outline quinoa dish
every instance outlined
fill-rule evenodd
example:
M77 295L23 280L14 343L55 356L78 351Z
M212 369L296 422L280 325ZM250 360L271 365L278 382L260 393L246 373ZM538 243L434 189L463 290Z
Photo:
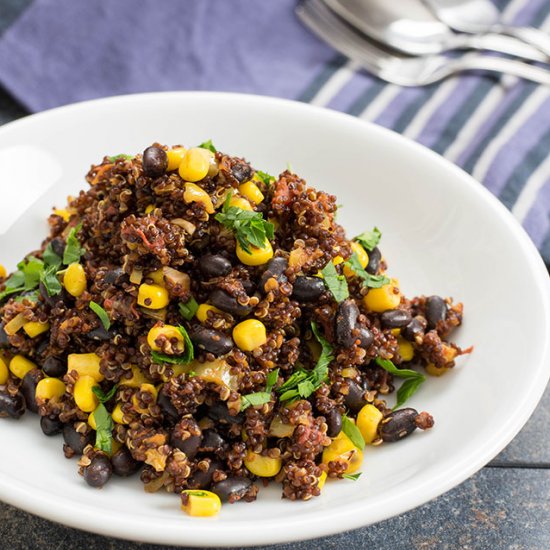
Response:
M253 501L268 482L280 483L283 499L304 500L319 496L327 480L356 481L377 446L391 444L434 425L433 416L404 405L430 376L441 376L453 368L457 357L468 352L449 340L451 332L462 323L463 305L443 296L404 297L381 252L381 232L376 226L351 239L336 220L336 197L311 187L289 168L276 177L252 167L246 160L217 151L210 140L196 147L151 145L142 154L107 156L85 175L89 187L49 216L50 234L39 249L25 256L11 275L0 265L0 417L18 419L26 412L36 415L45 436L60 436L60 446L88 485L99 488L121 476L139 475L146 492L166 491L179 495L181 508L192 516L214 516L225 502Z

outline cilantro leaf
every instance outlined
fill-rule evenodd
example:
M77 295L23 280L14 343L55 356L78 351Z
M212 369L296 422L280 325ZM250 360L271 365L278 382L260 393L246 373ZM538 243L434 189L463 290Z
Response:
M216 147L213 144L211 139L208 140L204 142L197 146L200 148L206 149L212 152L212 153L216 153L217 151Z
M266 390L263 392L257 392L241 396L241 412L252 406L260 406L271 401L271 392L273 387L277 381L279 372L279 369L274 369L267 375L266 384Z
M179 303L179 310L182 317L188 321L194 317L199 306L195 298L191 296L191 297L187 302L183 303Z
M113 398L117 390L117 386L115 385L106 393L104 393L102 389L98 386L96 386L92 387L92 391L96 396L102 404L103 403L110 401L109 400Z
M81 230L83 224L79 223L76 227L72 228L68 235L63 257L63 264L66 265L79 262L81 256L85 253L85 249L81 247L80 243L77 237L77 233Z
M155 351L152 351L151 355L154 362L158 364L168 363L171 364L179 364L183 365L191 363L194 359L194 349L193 344L185 328L181 325L177 327L184 340L184 352L180 355L171 355L159 353Z
M119 159L123 159L128 160L132 159L135 157L133 155L123 154L117 154L119 155L109 156L107 157L110 162L115 162Z
M31 290L37 287L39 283L41 275L44 270L44 262L40 260L33 256L29 256L25 262L27 263L21 262L18 267L23 270L24 276L24 286L25 290Z
M231 199L231 193L229 193L220 213L216 214L215 219L233 232L237 240L241 247L246 253L251 254L250 245L261 249L265 244L266 240L272 240L274 236L274 227L272 223L264 220L261 213L252 211L245 210L228 205Z
M380 241L382 235L380 230L376 226L370 231L365 231L359 235L353 239L360 243L363 247L369 251L372 251L377 245Z
M114 424L111 416L103 404L104 403L100 403L93 413L96 425L96 442L95 446L106 453L111 455L112 449L112 431L114 427Z
M346 263L353 271L355 275L363 279L363 285L370 288L379 288L389 283L390 279L383 275L372 275L365 271L362 267L358 256L356 252L354 252L350 258Z
M39 294L38 290L35 290L31 292L26 292L18 296L13 300L16 302L22 302L26 300L33 302L37 302Z
M360 431L356 425L351 421L347 415L343 415L342 420L342 430L344 433L352 442L358 449L362 450L366 445L363 437Z
M268 187L269 187L276 181L275 177L267 173L260 170L257 170L255 173L258 179Z
M50 297L59 294L62 290L62 286L57 276L57 271L58 267L54 265L51 265L43 271L40 277L40 282L42 282L47 292Z
M335 300L339 303L348 298L349 296L349 292L347 282L343 275L339 275L332 261L330 261L321 272L323 276L323 280L327 288L332 294Z
M418 389L426 379L425 376L418 372L410 369L399 369L389 360L377 357L375 361L377 365L378 365L388 372L399 378L405 379L405 381L397 392L397 402L394 408L394 410L398 408L406 402Z
M97 315L102 324L106 331L108 331L111 325L110 319L107 313L104 308L94 301L90 301L89 304L90 309Z
M267 374L266 381L266 392L271 392L272 389L276 383L278 379L279 373L279 368L273 370L272 369L268 375Z
M45 249L42 258L45 265L50 267L55 266L57 270L62 264L62 258L58 254L54 252L51 241Z
M359 472L355 474L344 474L341 476L345 479L351 480L353 481L357 481L362 474L362 472Z
M21 292L25 290L25 275L23 271L18 266L18 270L13 273L4 283L5 287L4 291L0 292L0 301L12 294Z

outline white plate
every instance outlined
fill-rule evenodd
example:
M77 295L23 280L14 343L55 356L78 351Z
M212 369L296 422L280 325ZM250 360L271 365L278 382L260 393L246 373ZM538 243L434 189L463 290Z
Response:
M99 533L154 543L206 546L265 544L317 537L370 524L409 510L456 486L494 457L524 425L540 398L550 374L549 334L550 300L548 275L534 246L509 213L481 185L437 155L389 131L337 113L287 101L240 95L197 93L168 93L113 98L70 106L23 119L0 129L1 186L18 190L44 177L43 195L0 239L1 258L12 268L24 253L37 247L46 233L45 220L52 204L63 205L66 197L84 187L83 173L105 154L136 153L153 142L195 144L211 137L220 150L247 157L257 167L276 174L289 163L314 186L333 192L344 206L338 216L351 235L376 225L383 229L382 250L405 292L449 295L465 303L465 325L455 334L461 346L475 344L475 352L444 378L430 379L410 401L411 406L434 413L437 426L427 433L417 432L403 442L367 449L361 480L327 483L322 496L304 504L281 500L279 487L261 491L257 503L226 505L216 519L193 519L182 514L175 495L144 493L138 480L113 480L102 490L91 490L77 474L76 460L66 460L61 453L62 439L41 436L36 417L28 413L21 422L1 420L0 499L57 522Z

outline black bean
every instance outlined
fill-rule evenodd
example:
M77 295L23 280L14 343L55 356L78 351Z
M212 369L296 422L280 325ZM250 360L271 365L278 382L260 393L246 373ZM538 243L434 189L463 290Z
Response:
M394 442L404 438L411 434L417 427L415 422L418 412L412 408L404 408L393 412L383 419L380 425L380 435L385 442Z
M232 174L235 179L240 183L250 180L253 174L253 172L251 168L248 164L244 163L238 163L233 165L231 169Z
M219 460L215 459L211 459L207 470L197 469L193 475L188 480L188 484L189 488L194 489L204 489L210 486L215 471L219 470L223 471L224 469L223 464Z
M65 243L63 239L59 237L55 237L57 238L52 239L50 243L52 248L53 252L61 258L63 258L65 247Z
M341 432L342 426L342 416L338 410L339 409L334 408L327 414L325 416L327 427L327 436L333 438L337 436Z
M202 441L202 435L198 426L195 421L190 424L189 419L184 419L185 427L192 427L194 432L198 430L199 434L193 434L188 437L184 438L179 424L175 426L170 438L170 444L186 454L187 458L191 460L196 456Z
M242 414L231 415L228 408L226 404L222 402L217 402L209 408L208 413L208 417L214 420L232 424L241 424L244 422L244 418Z
M50 296L43 282L39 282L39 291L45 303L53 307L57 304L61 302L65 304L71 303L72 297L67 293L65 289L62 289L60 293L52 296Z
M379 268L380 263L381 259L381 253L377 246L372 251L368 252L369 261L365 269L369 274L374 275L376 274Z
M150 146L143 151L142 164L144 172L147 176L155 178L163 175L166 171L168 164L168 160L166 152L162 148L155 146Z
M410 323L401 330L401 335L407 340L411 341L415 341L416 336L424 333L426 326L426 322L423 318L419 317L414 317L410 322Z
M126 447L122 447L111 457L111 461L113 472L116 475L120 477L127 477L132 475L140 469L141 463L133 458L130 452Z
M38 413L38 406L35 395L38 382L44 377L42 371L36 368L29 371L24 377L20 387L20 390L25 400L27 409L34 413Z
M199 348L218 356L228 353L233 347L233 342L231 338L222 332L204 327L198 327L190 333L190 337L193 343Z
M113 471L111 463L107 457L103 455L98 455L93 458L88 466L84 470L83 475L86 482L92 487L101 488L108 482L112 475Z
M256 290L256 286L253 281L249 280L242 280L241 283L245 291L249 296L253 294L254 294L255 290Z
M438 296L431 296L426 299L426 318L428 322L428 328L432 329L436 328L438 322L446 320L447 312L447 307L446 303L444 299Z
M48 349L50 344L49 337L48 337L41 339L41 340L35 348L36 355L40 356L41 355Z
M282 257L276 257L271 260L267 265L266 269L262 275L260 282L260 290L265 291L265 285L269 279L274 278L279 284L287 281L287 278L284 273L288 267L288 263L286 259Z
M404 327L410 323L412 319L411 314L404 310L396 309L387 311L381 314L380 318L382 325L386 328L400 328Z
M112 270L107 271L104 276L103 282L108 285L118 285L125 282L129 279L127 274L125 273L123 269L119 267Z
M57 417L53 416L43 416L40 421L40 425L42 430L45 435L50 436L56 435L62 432L63 428L63 424Z
M365 327L360 327L359 330L358 338L360 341L360 347L366 349L370 347L374 340L374 335L370 330Z
M216 483L211 486L211 491L218 495L221 501L223 502L240 500L249 490L252 484L251 479L240 477L229 477L226 479Z
M0 392L0 417L10 417L16 419L20 418L24 414L26 409L24 397L19 393L14 394L16 395L11 395L6 392Z
M366 403L364 396L365 391L359 384L352 380L348 380L349 390L347 394L344 399L344 404L350 409L355 412L359 412Z
M221 310L236 316L246 316L252 311L252 307L248 305L243 305L238 302L236 298L232 296L220 289L216 289L209 296L208 302Z
M63 437L66 444L69 447L77 454L82 454L85 447L92 442L92 437L90 432L83 434L77 432L73 425L69 424L65 424L63 428Z
M293 287L292 299L302 302L311 302L317 300L322 295L325 290L325 286L323 280L318 277L300 276L296 278Z
M157 403L161 409L164 416L164 420L172 424L178 421L180 416L177 410L172 403L171 398L166 394L165 385L160 390L158 394Z
M9 345L9 339L7 334L4 329L4 324L0 324L0 347L5 347Z
M351 347L357 339L352 333L356 326L359 313L359 309L352 299L347 299L339 304L335 318L335 330L336 340L338 344L344 347Z
M48 356L45 360L42 366L43 371L47 376L52 377L59 378L65 375L67 371L67 366L65 362L58 358L53 356Z
M201 257L199 261L199 268L202 275L209 278L226 276L231 272L232 266L230 261L222 255L216 254L208 254Z
M223 450L227 445L225 439L218 433L212 429L208 429L203 432L203 439L199 450L202 452L215 452Z
M106 341L110 340L114 337L114 333L105 329L103 325L100 325L98 328L94 329L86 334L86 337L92 340L97 341Z

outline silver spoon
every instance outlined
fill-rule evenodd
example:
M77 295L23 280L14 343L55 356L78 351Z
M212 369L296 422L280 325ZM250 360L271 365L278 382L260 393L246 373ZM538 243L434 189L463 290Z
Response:
M515 38L498 34L475 35L454 33L446 24L436 18L420 0L325 0L326 4L335 12L362 32L378 41L407 54L418 55L438 54L457 49L489 50L515 56L534 61L550 62L550 58L538 49Z
M488 32L505 34L519 39L536 47L550 57L550 35L538 29L531 27L517 27L500 23L500 13L490 0L423 0L436 16L451 28L461 32L474 33L484 33Z

